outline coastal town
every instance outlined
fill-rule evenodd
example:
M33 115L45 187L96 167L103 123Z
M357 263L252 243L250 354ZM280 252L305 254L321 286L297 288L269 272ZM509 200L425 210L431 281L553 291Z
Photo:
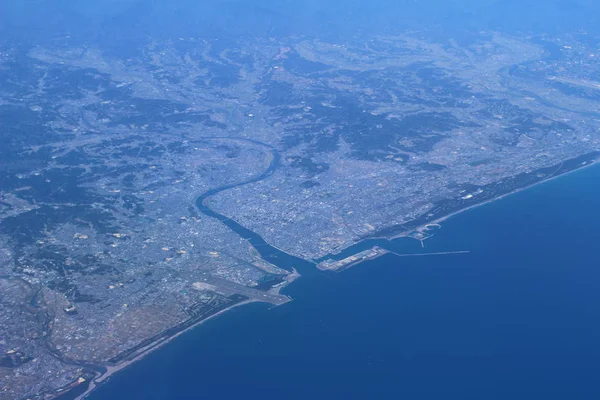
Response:
M65 36L41 47L11 42L0 45L0 116L10 137L0 149L0 394L1 399L51 399L80 387L87 390L184 331L235 306L257 301L279 306L290 302L285 288L301 275L301 267L339 271L389 252L380 245L339 257L344 250L371 238L386 240L404 235L426 241L445 217L594 163L600 153L600 87L596 75L600 53L579 34L556 37L520 38L484 31L465 44L413 35L359 37L339 42L299 37L230 41L196 37L151 40L128 57L82 45ZM267 249L290 257L287 264L264 256Z

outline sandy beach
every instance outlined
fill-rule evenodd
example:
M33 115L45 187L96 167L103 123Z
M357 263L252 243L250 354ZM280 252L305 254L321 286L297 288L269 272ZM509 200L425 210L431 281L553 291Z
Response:
M132 359L113 366L107 366L107 371L103 374L92 380L86 392L76 398L76 400L82 400L92 392L96 387L109 379L113 374L126 368L144 357L151 352L170 342L182 334L236 307L256 302L262 302L259 300L252 299L246 300L223 309L185 329L172 336L149 345L140 351L138 355ZM456 211L435 220L429 221L413 230L390 237L374 237L369 239L384 239L391 240L403 237L410 237L410 232L421 230L428 225L439 224L454 216L483 205L497 201L509 196L536 186L587 168L596 165L596 159L586 164L567 172L552 176L536 183L522 187L496 197ZM289 285L301 276L294 270L282 285L272 288L269 292L279 294L281 290ZM353 267L367 260L360 260L347 266L339 271L340 272L350 267Z
M105 382L114 374L124 369L133 364L157 349L170 342L181 335L195 328L209 320L214 318L236 307L252 303L261 302L261 301L253 299L249 299L225 308L213 314L189 327L184 329L172 336L149 345L146 348L142 349L138 355L132 359L113 366L107 366L106 372L92 380L91 381L87 390L82 394L75 399L77 400L81 400L88 396L97 386Z

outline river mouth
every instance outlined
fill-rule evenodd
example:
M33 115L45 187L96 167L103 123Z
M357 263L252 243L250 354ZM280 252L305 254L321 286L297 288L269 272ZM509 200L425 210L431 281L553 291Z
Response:
M600 223L596 200L600 194L600 186L589 184L600 180L599 168L589 168L453 217L426 245L428 252L467 248L472 253L454 256L399 258L391 253L340 274L325 273L296 282L287 291L295 300L282 307L254 304L235 309L172 342L100 388L89 399L100 400L119 398L162 399L168 398L195 399L200 397L237 399L258 394L265 399L331 399L400 398L435 400L442 398L479 399L597 399L599 312L600 297L595 235L571 235L582 225ZM394 241L398 246L421 247L418 241L406 238Z
M209 206L211 197L216 195L221 192L241 186L261 181L272 175L279 166L281 158L280 154L275 150L271 148L271 161L268 168L260 175L249 180L212 189L202 194L196 199L195 204L200 213L208 217L217 219L224 224L242 238L248 241L260 255L262 259L276 266L289 272L297 271L302 276L316 272L315 264L297 257L291 255L269 244L258 234L244 227L234 220L222 214L215 211ZM265 146L269 146L263 143L260 143Z
M241 186L261 181L271 176L279 166L281 158L280 154L276 150L265 144L259 143L270 148L272 157L268 168L261 174L249 180L212 189L200 195L195 202L197 209L206 216L217 219L242 238L248 241L259 254L263 260L289 272L295 271L302 276L309 276L321 272L316 266L320 263L327 260L340 260L372 248L378 247L395 254L408 253L407 255L429 253L424 240L429 238L442 227L436 222L440 222L451 216L498 199L510 194L515 193L533 186L591 165L598 159L600 152L594 151L563 162L558 165L519 175L513 178L507 179L505 185L498 189L486 191L484 195L472 203L461 200L450 200L445 204L438 206L436 212L431 215L423 216L401 226L392 227L376 233L371 237L366 237L352 245L334 254L329 254L312 262L289 254L282 250L269 244L258 234L240 224L235 220L213 210L210 206L210 198L221 192ZM429 226L428 231L431 235L425 238L410 233Z

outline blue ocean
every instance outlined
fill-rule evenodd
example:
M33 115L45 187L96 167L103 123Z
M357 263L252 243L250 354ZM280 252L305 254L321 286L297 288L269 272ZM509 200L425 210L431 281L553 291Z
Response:
M324 272L268 246L256 234L213 212L201 202L233 185L211 189L198 199L199 212L219 219L255 247L265 259L288 269L295 267L303 276L283 291L294 300L280 307L257 303L237 307L190 330L115 375L89 395L89 400L199 400L282 399L289 400L362 399L443 400L600 400L600 233L600 167L594 165L451 217L422 245L418 240L402 238L385 245L394 252L338 273ZM19 47L28 50L14 59L27 66L23 71L4 68L7 98L18 106L11 125L33 136L23 136L23 151L14 152L15 168L37 168L38 162L57 164L45 143L46 127L55 135L88 134L77 130L85 120L84 112L110 122L83 94L101 97L95 78L110 79L94 69L73 77L74 92L59 92L65 102L30 108L46 119L43 124L20 117L27 103L24 93L40 91L46 77L37 80L29 51L66 46L65 57L98 49L114 59L129 60L139 56L152 40L188 43L184 38L207 38L226 46L227 41L257 43L294 37L339 43L407 31L445 44L446 50L480 41L481 33L530 38L548 52L539 62L543 66L557 62L574 43L587 43L598 60L600 25L593 16L600 14L600 0L202 0L81 0L10 0L0 3L0 35L6 44L0 59ZM594 64L581 76L565 74L564 83L577 79L588 102L600 100ZM567 129L564 148L593 146ZM20 141L20 130L7 129L3 146ZM47 179L39 196L61 195L63 186L48 190ZM73 221L70 214L48 213L50 221ZM600 118L592 106L573 118ZM22 179L5 160L0 160L10 167L5 174L15 181ZM67 67L56 68L56 77L46 80L60 82ZM359 251L380 243L375 240L352 247ZM32 213L31 227L48 230ZM79 174L81 160L73 155L71 168ZM401 254L441 252L458 254L407 256ZM82 384L63 398L74 398L86 386ZM96 196L81 204L96 211ZM561 97L559 109L566 112L572 105ZM63 111L74 120L48 118ZM211 107L194 103L194 109L212 112ZM524 114L523 124L529 124L535 115ZM506 97L530 95L525 92L506 93ZM245 183L257 181L275 170L270 168L264 175ZM38 153L30 162L25 153ZM114 120L115 127L130 125ZM14 233L24 224L14 223ZM97 181L94 175L81 182ZM54 59L42 50L38 55Z
M468 254L416 257L399 257L390 254L336 274L310 272L286 290L295 300L276 309L259 303L237 308L190 331L115 376L90 396L90 400L129 399L332 399L600 399L598 379L600 372L600 275L598 247L600 168L593 166L465 212L446 221L434 237L425 242L426 252L468 250ZM416 240L400 239L393 245L409 253L421 246Z

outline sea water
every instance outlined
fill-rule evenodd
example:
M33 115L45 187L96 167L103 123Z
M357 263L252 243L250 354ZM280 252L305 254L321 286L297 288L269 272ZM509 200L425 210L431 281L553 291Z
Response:
M90 396L90 400L139 399L388 399L600 399L600 255L600 245L600 167L590 167L452 217L425 244L425 252L468 250L466 254L419 257L400 257L390 254L339 273L308 273L285 290L295 300L276 309L264 304L245 305L200 325L116 375ZM393 246L413 251L416 241L402 238Z

